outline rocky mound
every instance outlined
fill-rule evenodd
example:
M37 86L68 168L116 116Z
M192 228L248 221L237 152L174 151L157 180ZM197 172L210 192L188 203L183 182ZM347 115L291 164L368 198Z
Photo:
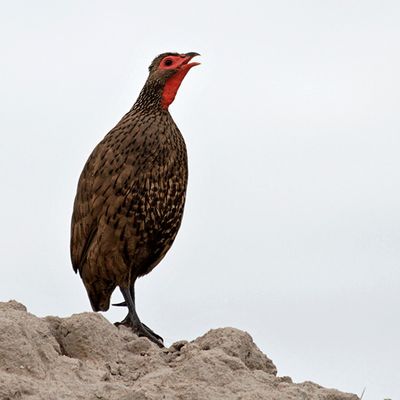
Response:
M277 371L272 361L258 349L248 334L233 328L216 329L191 342L183 341L177 342L167 349L161 349L146 339L138 337L125 327L116 328L100 314L84 313L65 318L51 317L39 318L27 312L25 306L14 301L0 303L0 399L35 399L136 400L199 400L240 399L244 400L295 399L358 400L357 396L327 389L310 382L294 384L289 377L276 377Z

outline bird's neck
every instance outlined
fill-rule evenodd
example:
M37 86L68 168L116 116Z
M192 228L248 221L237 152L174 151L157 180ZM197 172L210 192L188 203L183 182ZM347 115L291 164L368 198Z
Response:
M174 101L176 94L181 84L189 69L180 70L167 80L162 91L162 95L161 104L163 109L168 109L169 105Z
M167 111L169 106L174 100L177 92L182 82L188 71L188 69L179 71L173 75L164 82L159 81L155 79L148 79L139 95L139 96L132 109L148 110L152 112L162 110Z
M147 80L131 110L139 110L145 112L147 111L152 113L157 112L163 112L162 102L162 98L163 86L160 82L153 80Z

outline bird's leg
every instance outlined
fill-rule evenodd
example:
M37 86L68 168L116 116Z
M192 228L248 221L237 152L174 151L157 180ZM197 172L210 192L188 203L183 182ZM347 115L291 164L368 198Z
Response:
M125 304L128 308L128 314L122 322L116 324L116 326L121 325L129 326L138 336L144 336L161 347L164 347L163 340L160 336L156 334L149 328L146 325L142 324L136 312L135 306L134 293L134 287L132 286L131 290L124 288L120 287L121 292L125 300Z
M115 325L117 326L122 325L130 327L132 325L129 312L128 312L127 316L120 322L116 322ZM163 338L157 334L146 325L143 322L141 323L145 330L146 330L155 337L162 342L163 342ZM124 302L121 303L113 304L113 306L126 306L128 305Z
M126 302L124 300L123 302L117 303L112 304L112 306L123 307L127 306Z
M116 323L117 326L122 325L129 326L131 325L129 312L128 314L124 320L118 323ZM163 342L163 338L161 337L153 331L143 323L142 322L143 327L154 336ZM133 302L135 305L135 297L134 286L133 284L130 291ZM113 306L123 307L127 306L126 300L122 302L113 304Z
M142 322L142 326L152 335L156 337L157 339L163 343L163 338L157 334L146 325ZM134 284L133 284L130 289L130 293L134 304L135 304L135 291ZM129 312L128 314L127 318L129 316ZM125 304L126 306L126 302L124 302Z

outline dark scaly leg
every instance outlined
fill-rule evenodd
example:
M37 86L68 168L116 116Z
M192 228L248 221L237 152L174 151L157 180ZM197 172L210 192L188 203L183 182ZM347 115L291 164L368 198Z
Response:
M120 325L124 325L129 327L139 336L144 336L155 343L160 347L164 347L163 343L163 339L144 324L140 320L136 312L135 305L134 286L130 289L120 287L121 292L125 300L125 302L117 304L119 306L128 306L128 314L122 322L114 324L117 326Z
M127 306L126 302L124 301L120 303L116 303L112 304L112 306L123 307Z

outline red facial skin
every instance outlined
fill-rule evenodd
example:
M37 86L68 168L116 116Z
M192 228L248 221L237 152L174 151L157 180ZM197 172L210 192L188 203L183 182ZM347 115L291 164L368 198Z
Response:
M164 87L162 95L162 106L164 109L168 109L169 105L174 101L177 91L180 87L181 83L189 70L193 67L201 63L196 62L188 63L194 57L182 54L178 56L167 56L163 59L161 61L158 68L160 70L167 70L176 69L177 71L172 77L168 79Z

